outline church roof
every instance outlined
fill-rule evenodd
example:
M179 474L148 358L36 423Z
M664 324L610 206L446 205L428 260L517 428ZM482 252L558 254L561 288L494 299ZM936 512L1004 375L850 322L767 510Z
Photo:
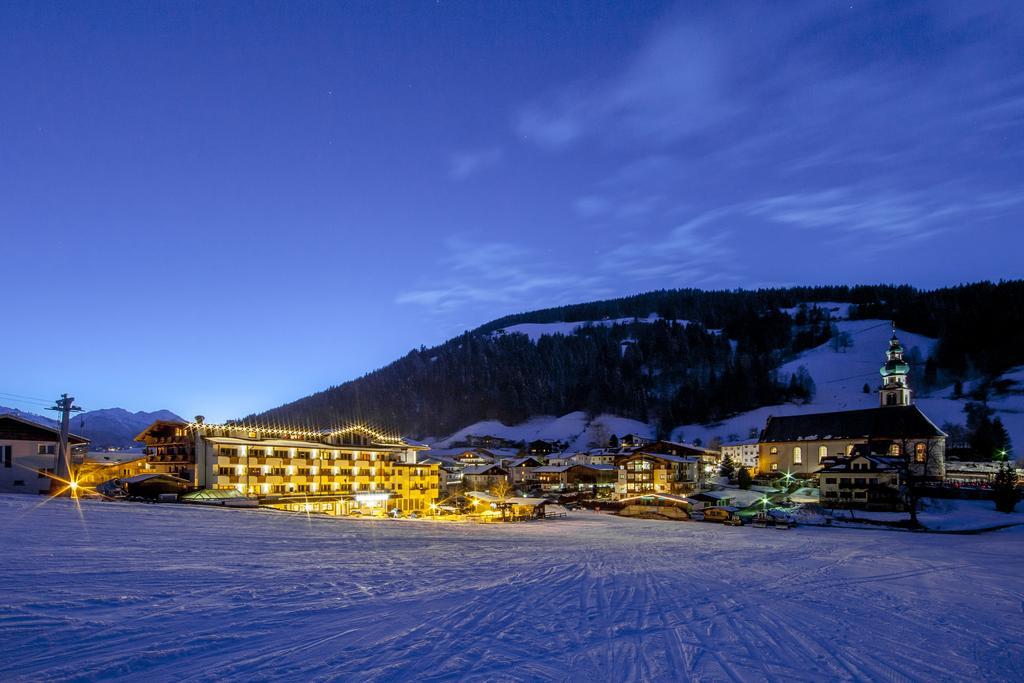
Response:
M861 438L876 439L925 438L946 436L915 405L905 406L889 406L858 410L829 412L769 418L760 442L775 442Z

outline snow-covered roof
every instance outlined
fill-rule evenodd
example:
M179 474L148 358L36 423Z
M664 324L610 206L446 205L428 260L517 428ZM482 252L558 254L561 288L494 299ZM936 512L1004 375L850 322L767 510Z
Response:
M549 502L548 500L543 498L523 497L511 497L504 500L503 502L515 505L538 506Z
M500 498L488 492L476 491L472 491L465 493L465 497L473 498L485 502L499 502Z
M681 456L666 454L652 453L640 450L628 454L624 457L643 457L647 458L660 459L671 462L682 463L696 463L700 462L700 458L696 456Z
M547 465L533 469L534 473L559 473L564 472L576 465Z
M512 459L504 462L509 467L519 467L524 465L525 463L530 462L538 463L538 461L535 457L531 456L521 457Z
M684 496L676 494L653 492L647 492L633 496L619 499L619 502L626 502L634 500L649 498L655 498L667 500L675 502L686 503L690 503L690 501Z
M103 451L95 452L89 451L85 457L85 462L89 463L106 464L119 464L144 459L147 457L139 451Z
M126 483L141 483L156 478L167 479L188 484L187 480L165 473L145 473L121 479L119 480Z
M497 473L501 474L505 474L505 470L494 464L486 464L484 465L479 465L467 467L462 470L463 476L472 475L483 475L487 474L493 470L497 470Z
M721 444L721 448L729 447L733 447L753 445L757 445L760 441L756 438L752 438L746 440L730 442Z

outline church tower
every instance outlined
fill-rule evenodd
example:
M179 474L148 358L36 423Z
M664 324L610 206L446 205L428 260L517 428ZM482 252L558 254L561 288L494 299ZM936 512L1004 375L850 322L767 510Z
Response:
M909 365L903 358L904 350L895 333L895 327L893 323L893 332L886 355L886 362L880 369L883 382L880 392L880 398L881 406L906 406L912 403L911 390L908 385Z

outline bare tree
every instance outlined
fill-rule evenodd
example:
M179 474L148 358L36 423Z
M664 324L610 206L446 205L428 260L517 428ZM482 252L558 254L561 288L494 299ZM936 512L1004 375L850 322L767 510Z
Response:
M910 528L922 528L918 518L918 510L921 500L927 492L925 484L941 477L942 461L944 454L944 439L940 437L924 437L916 439L903 438L892 442L892 448L899 452L889 452L890 457L895 457L899 464L902 495L910 513Z
M510 482L506 479L498 482L492 487L491 492L494 495L501 501L503 501L510 497L514 491Z

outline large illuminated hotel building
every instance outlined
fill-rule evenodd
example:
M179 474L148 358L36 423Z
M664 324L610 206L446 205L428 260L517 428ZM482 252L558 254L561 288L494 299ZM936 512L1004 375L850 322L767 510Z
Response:
M324 430L296 429L235 424L207 424L198 416L194 422L156 421L136 438L145 444L147 471L168 473L190 479L194 486L214 490L234 490L264 505L288 510L325 512L330 514L379 513L396 508L404 513L428 511L439 495L439 465L416 463L416 454L423 446L361 426Z

